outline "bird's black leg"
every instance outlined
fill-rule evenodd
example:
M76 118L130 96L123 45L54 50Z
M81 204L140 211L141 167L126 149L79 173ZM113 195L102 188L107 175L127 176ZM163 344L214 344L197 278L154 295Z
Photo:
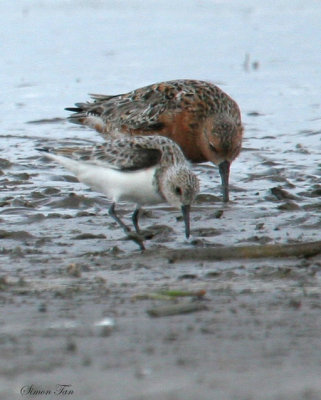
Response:
M140 208L137 206L132 215L132 221L135 229L138 234L140 233L140 229L138 223Z
M128 239L132 240L133 241L139 246L141 251L145 250L144 242L142 237L136 233L129 232L127 235Z
M115 202L114 204L113 202L108 211L110 216L115 220L124 231L129 239L135 242L139 246L142 251L145 250L143 240L138 234L134 233L131 232L130 228L123 223L120 218L116 215L115 208ZM133 217L133 221L135 228L136 232L138 227L137 221L138 217L136 216L135 215L136 224L134 221L134 215L137 209L137 213L138 215L138 211L137 208L134 212Z
M115 206L115 202L113 202L110 207L108 211L109 215L114 219L125 232L125 233L129 233L130 232L130 228L123 223L120 218L116 215Z

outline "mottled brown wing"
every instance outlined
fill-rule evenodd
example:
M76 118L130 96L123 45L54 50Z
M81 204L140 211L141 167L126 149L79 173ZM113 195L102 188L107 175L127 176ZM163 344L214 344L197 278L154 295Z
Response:
M98 145L93 148L81 149L74 150L72 153L72 157L78 160L97 165L108 167L125 171L131 171L148 168L156 165L160 162L162 154L161 150L153 147L147 148L138 143L128 140L128 138L121 138L108 141L102 145ZM62 149L58 152L67 156L67 152ZM69 157L71 152L68 149Z
M234 101L216 86L208 82L193 80L177 80L158 83L140 88L125 94L108 96L104 95L91 95L94 101L85 103L77 103L75 107L66 109L75 113L67 118L72 122L91 126L100 132L125 131L142 131L142 133L150 131L165 131L167 127L182 111L191 115L191 119L201 121L208 115L231 115L240 120L238 107ZM103 128L99 124L99 129L88 122L91 116L101 118Z
M163 96L156 92L151 92L148 103L142 98L138 98L120 97L111 99L102 103L97 103L94 107L100 107L101 111L101 118L108 123L115 129L136 129L144 131L149 131L161 129L163 128L163 124L159 121L159 117L168 109L170 105L161 101Z
M161 130L165 127L164 118L166 114L173 116L183 111L187 111L191 113L197 113L200 117L208 111L210 101L212 93L205 90L209 84L205 82L201 82L186 80L177 80L150 85L119 96L114 96L92 95L94 101L87 110L89 114L100 116L104 121L110 125L111 129L117 129L121 130L126 129L149 131ZM203 93L205 98L201 99L199 95Z

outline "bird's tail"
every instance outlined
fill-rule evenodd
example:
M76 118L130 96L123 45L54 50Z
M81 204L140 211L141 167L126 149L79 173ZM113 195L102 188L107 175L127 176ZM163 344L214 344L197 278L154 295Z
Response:
M101 133L103 133L105 129L105 123L102 118L102 114L103 110L101 106L97 105L94 103L76 103L75 106L77 107L68 107L64 109L74 113L70 115L67 118L69 122L80 125L87 126Z
M59 163L60 164L68 170L77 176L79 172L79 170L81 166L79 162L69 157L64 156L57 154L54 153L50 148L44 147L42 148L36 148L36 150L46 153L43 155L49 159Z

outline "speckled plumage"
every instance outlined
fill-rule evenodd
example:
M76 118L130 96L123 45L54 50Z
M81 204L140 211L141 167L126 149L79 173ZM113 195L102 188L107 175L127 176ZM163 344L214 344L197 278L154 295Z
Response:
M163 169L172 165L188 165L185 157L180 148L173 141L161 136L137 136L131 137L121 136L116 138L110 137L103 143L90 148L66 149L59 150L59 153L71 154L78 160L103 166L109 166L124 171L137 170L151 167L159 164Z
M179 144L187 158L194 162L201 162L210 161L219 166L222 179L224 202L229 200L228 185L230 164L240 153L242 143L243 129L239 107L233 99L216 86L208 82L193 80L173 80L175 81L162 82L140 88L125 94L112 96L98 95L92 95L93 102L77 103L75 108L66 108L74 113L68 118L72 122L85 125L95 129L105 137L122 134L137 135L160 135L169 137Z
M176 207L181 207L184 218L186 236L189 237L189 209L199 190L199 180L191 170L181 150L177 144L168 138L159 136L122 136L118 138L108 138L105 143L89 148L74 149L70 148L64 148L52 151L45 149L47 157L58 162L75 174L79 180L99 192L112 199L113 203L109 211L111 215L127 233L131 230L120 220L115 211L115 204L119 201L129 201L137 204L133 217L134 228L139 234L138 219L138 211L141 205L158 203L164 201ZM142 239L135 237L135 241L143 248Z

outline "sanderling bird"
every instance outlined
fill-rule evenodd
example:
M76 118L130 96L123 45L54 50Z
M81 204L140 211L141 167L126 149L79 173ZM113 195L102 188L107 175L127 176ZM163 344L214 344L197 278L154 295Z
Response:
M166 201L172 206L181 208L185 225L185 234L188 239L190 235L190 208L199 190L199 181L196 175L192 172L188 163L178 145L170 139L160 136L122 136L117 138L110 138L104 143L90 148L76 149L64 148L66 149L52 150L46 148L37 150L45 151L45 156L59 163L74 174L79 180L98 192L102 193L113 201L109 209L110 216L114 219L130 238L136 242L144 250L143 238L140 234L138 222L140 206L154 204ZM132 221L137 234L131 233L130 228L119 218L114 207L120 201L136 203L136 207L132 215Z
M91 95L94 102L76 103L76 107L66 108L66 110L74 112L68 119L72 122L88 126L95 129L105 137L122 134L137 135L159 135L166 136L178 143L187 158L194 162L203 162L210 161L218 166L222 183L223 198L225 202L229 201L229 178L231 162L239 155L242 144L243 129L240 110L236 102L218 87L211 83L197 80L175 80L153 84L140 88L125 94L115 95Z

